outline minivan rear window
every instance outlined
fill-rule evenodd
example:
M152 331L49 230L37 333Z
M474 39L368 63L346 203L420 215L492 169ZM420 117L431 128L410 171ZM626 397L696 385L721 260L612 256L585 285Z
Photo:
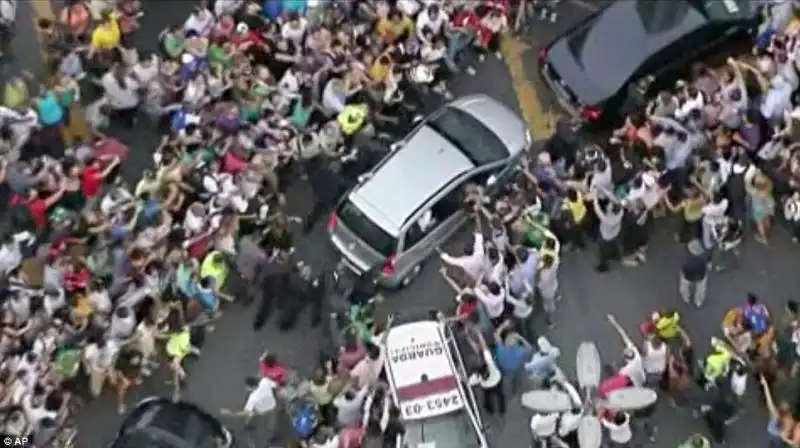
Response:
M348 200L342 204L337 213L339 222L346 227L365 243L386 257L393 255L396 249L397 240L377 225L371 220L359 209L351 202Z

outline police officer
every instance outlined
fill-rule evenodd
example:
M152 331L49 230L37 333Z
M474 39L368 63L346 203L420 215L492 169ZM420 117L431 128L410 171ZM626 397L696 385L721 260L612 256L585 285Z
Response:
M256 331L261 329L271 313L276 300L281 300L286 289L292 268L291 261L291 251L279 250L272 254L267 262L259 280L262 287L262 294L260 303L254 317L253 328ZM278 303L279 308L282 304Z
M287 331L295 325L298 316L306 306L311 306L311 327L317 327L321 321L322 305L325 289L321 276L314 275L310 266L302 261L298 261L289 273L286 285L288 289L285 293L286 299L282 306L279 327L280 331Z

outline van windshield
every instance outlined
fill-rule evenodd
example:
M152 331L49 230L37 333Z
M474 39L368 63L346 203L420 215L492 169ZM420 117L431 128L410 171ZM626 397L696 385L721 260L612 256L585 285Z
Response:
M497 135L477 119L468 113L453 107L447 107L438 115L429 121L427 125L458 149L476 166L480 166L498 161L508 157L509 151Z
M351 202L348 200L343 203L338 212L338 220L361 240L381 254L388 257L395 253L397 242L396 238L392 236L373 222L359 209Z

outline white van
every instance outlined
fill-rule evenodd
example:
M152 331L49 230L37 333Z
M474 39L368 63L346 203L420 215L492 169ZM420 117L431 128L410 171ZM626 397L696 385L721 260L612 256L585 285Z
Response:
M398 443L398 447L419 448L488 448L483 424L475 396L466 382L467 374L456 343L449 326L430 320L404 324L390 329L386 341L387 354L385 363L386 373L394 403L400 411L405 430L404 440Z

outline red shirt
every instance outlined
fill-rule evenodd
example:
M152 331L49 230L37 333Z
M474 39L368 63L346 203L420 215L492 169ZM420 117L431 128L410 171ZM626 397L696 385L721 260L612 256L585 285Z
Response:
M463 301L465 302L460 302L457 308L456 315L461 318L465 318L468 317L477 311L477 301Z
M281 385L285 383L287 374L286 370L283 366L279 365L271 366L267 366L263 361L259 365L260 374L264 377L268 378L277 383Z
M80 178L81 190L86 198L90 198L95 196L100 192L103 182L102 172L98 169L90 166L83 169L80 174Z
M38 229L42 229L46 228L47 224L47 205L45 200L41 198L37 198L32 200L27 203L27 207L30 214L32 220Z
M84 268L79 270L66 273L64 277L65 285L65 289L70 292L73 292L80 289L85 288L88 284L89 279L90 275L88 270Z
M459 28L466 28L474 31L480 29L480 18L474 11L467 9L463 9L456 14L456 15L452 17L451 22L454 27Z
M229 42L235 47L239 47L248 44L259 44L264 43L263 39L256 31L250 31L244 34L240 33L233 33L230 38Z

